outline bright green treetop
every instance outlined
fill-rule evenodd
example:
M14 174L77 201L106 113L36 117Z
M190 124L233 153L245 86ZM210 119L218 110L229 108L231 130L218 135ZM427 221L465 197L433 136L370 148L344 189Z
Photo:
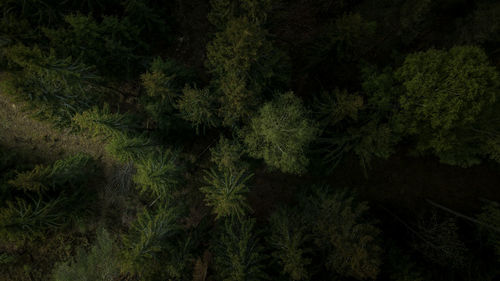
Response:
M257 158L263 158L268 165L287 173L294 173L299 174L304 172L309 161L306 156L307 149L310 143L315 140L318 130L316 125L308 116L308 112L299 99L291 91L283 94L279 94L274 100L265 104L251 121L243 137L244 142L247 146L250 155Z

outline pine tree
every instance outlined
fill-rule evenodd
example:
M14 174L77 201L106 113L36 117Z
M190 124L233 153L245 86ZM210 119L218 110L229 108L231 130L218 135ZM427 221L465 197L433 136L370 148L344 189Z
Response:
M241 221L233 220L226 220L224 227L218 236L214 246L214 256L216 276L218 280L225 281L252 281L265 280L267 277L264 271L264 263L265 257L262 252L263 250L257 237L254 233L255 220L245 220Z
M308 280L309 274L307 267L311 263L311 259L306 256L311 250L305 245L311 237L307 233L306 224L302 221L300 215L296 213L296 210L285 208L280 208L273 213L270 219L271 234L268 238L268 242L273 248L273 256L278 262L282 268L283 273L289 275L292 280Z
M98 231L96 240L94 244L88 252L83 249L79 249L74 257L73 257L68 261L58 264L53 271L53 275L54 281L66 281L70 280L93 281L113 281L119 276L120 270L120 266L113 239L107 231L103 228Z
M217 168L221 171L228 170L232 171L236 171L248 168L246 163L241 160L244 153L244 149L238 141L234 140L230 140L222 136L221 135L219 141L215 147L209 149L211 155L210 159L213 164L217 165Z
M141 75L141 80L147 95L141 98L140 102L151 119L153 124L157 126L159 129L166 130L173 126L176 121L175 116L173 112L175 108L177 99L180 97L186 83L191 82L194 78L190 71L175 61L170 59L164 60L160 58L156 58L152 63L149 71Z
M302 208L306 211L305 218L309 223L316 246L324 251L326 264L325 264L328 269L346 277L353 277L360 280L370 278L375 279L380 271L382 249L379 244L379 240L380 230L370 221L365 217L368 210L368 205L364 202L358 203L353 195L346 191L339 191L332 193L325 187L315 187L313 195L307 197Z
M208 206L213 207L213 212L216 216L216 219L227 217L234 217L241 218L251 208L246 201L246 195L249 191L247 184L253 174L247 174L245 169L237 171L233 170L227 170L219 171L212 169L206 172L204 179L207 185L199 189L205 194L205 201Z
M30 48L19 44L3 49L3 54L13 70L6 76L5 91L17 99L29 103L31 109L35 116L53 121L57 125L68 125L69 121L74 114L83 111L100 100L98 94L102 92L102 88L98 85L99 77L94 74L92 68L70 57L63 59L56 56L52 49L48 54L43 52L37 47Z
M71 217L67 210L70 201L65 196L60 196L48 201L42 201L42 198L25 200L17 197L15 201L10 201L6 202L6 206L0 209L0 236L2 240L19 245L23 243L27 240L42 239L45 235L47 231L58 229L66 225L71 221Z
M243 140L247 147L250 156L258 158L263 158L268 165L287 173L294 173L299 174L305 171L309 161L306 156L307 150L310 143L315 140L318 130L316 125L309 117L306 109L301 102L291 91L280 95L271 102L265 104L259 111L258 115L254 117L244 133Z
M71 189L75 190L87 183L90 177L95 175L97 172L97 167L95 162L91 156L82 153L81 153L56 161L51 165L37 165L33 170L16 174L16 178L10 181L9 184L24 191L31 191L39 193L43 191L53 190L57 190L61 191Z
M200 89L186 85L183 90L182 95L177 102L177 107L182 118L192 123L198 133L201 126L204 132L206 127L209 128L218 126L219 121L217 116L216 97L208 88Z
M137 172L134 177L134 181L142 193L150 193L159 198L167 198L173 196L173 192L177 190L181 181L181 175L182 169L177 160L178 157L177 152L168 150L157 153L152 153L141 159L136 164Z
M64 20L67 24L65 28L53 29L43 28L44 35L49 38L51 46L64 56L79 57L87 64L96 66L99 72L107 76L116 77L129 75L139 69L138 61L139 61L138 53L142 51L145 47L139 36L140 32L139 27L132 25L127 18L119 18L115 16L103 16L101 21L99 22L90 15L75 14L66 16Z
M161 258L161 252L169 248L169 244L174 242L173 238L178 234L181 229L177 221L179 217L179 210L174 207L169 207L161 206L154 212L145 209L138 217L132 225L128 233L122 237L124 247L123 254L125 262L123 270L135 273L144 278L155 274L160 270L162 262Z
M101 135L108 137L115 136L119 134L129 133L134 130L140 128L138 123L134 116L127 114L113 113L107 103L102 108L94 107L86 111L77 114L72 118L75 125L82 129L89 130L94 136Z
M156 151L158 146L152 143L150 139L146 137L141 135L137 136L131 136L124 134L117 134L111 138L109 142L105 147L106 151L110 154L116 159L123 163L133 162L138 161L146 157L150 154Z
M216 33L215 39L207 45L207 67L214 76L214 85L220 98L220 115L223 120L223 124L227 126L235 125L244 118L248 118L253 112L261 101L263 91L274 81L282 82L287 79L278 75L284 72L278 71L277 67L282 65L283 55L273 48L272 44L266 39L267 35L266 31L259 25L250 21L246 16L230 20L224 30Z

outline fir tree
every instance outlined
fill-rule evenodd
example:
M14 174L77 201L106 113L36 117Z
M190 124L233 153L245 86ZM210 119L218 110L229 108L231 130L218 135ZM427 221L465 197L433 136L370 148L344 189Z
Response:
M124 133L128 133L139 128L139 125L136 119L132 115L128 114L112 113L108 104L104 104L103 108L95 107L91 109L77 114L73 117L74 124L80 128L88 130L94 135L101 135L109 137Z
M205 194L205 201L208 206L213 207L213 213L216 214L216 219L227 217L236 217L240 218L251 208L246 201L246 195L249 191L247 183L252 176L252 174L247 174L245 170L236 171L234 170L227 170L219 171L212 169L206 172L204 179L207 185L199 189Z
M326 264L325 264L328 269L341 275L353 277L360 280L370 278L375 279L380 271L382 249L379 244L379 240L380 230L370 221L365 217L369 206L364 202L358 203L353 195L346 191L339 191L331 194L326 187L316 187L313 195L306 198L305 203L303 207L306 212L306 219L309 223L316 246L324 251Z
M235 220L226 220L224 227L218 236L214 246L214 256L216 276L220 281L252 281L263 280L267 278L264 272L264 263L265 257L262 251L259 240L254 233L255 220L244 220L240 222Z
M208 88L200 89L186 85L186 86L183 90L182 95L177 102L177 107L182 118L192 123L198 133L201 126L204 131L207 126L209 128L218 126L219 121L217 115L216 98L212 92Z
M177 190L181 181L181 172L182 170L177 160L178 153L168 150L157 153L152 153L141 159L136 164L137 172L134 177L134 181L138 186L141 192L145 192L150 193L159 198L167 198L173 196L173 192Z
M271 234L268 238L268 242L274 248L273 256L278 262L282 268L282 273L289 275L292 280L308 280L309 274L307 267L311 263L311 259L306 256L312 251L305 245L311 237L307 232L306 224L301 219L300 215L295 209L280 208L273 213L270 219Z
M230 140L222 136L221 135L219 141L215 147L209 149L211 155L210 159L212 163L216 165L220 171L228 170L229 171L236 171L248 168L246 163L241 159L244 153L244 148L238 141L234 140Z

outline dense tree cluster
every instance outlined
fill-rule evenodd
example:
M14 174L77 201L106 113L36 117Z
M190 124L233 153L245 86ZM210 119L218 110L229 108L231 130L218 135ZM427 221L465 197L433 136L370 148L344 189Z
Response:
M459 202L451 209L398 187L391 195L381 185L359 187L359 182L384 169L393 158L421 159L439 166L475 174L474 166L497 171L500 164L500 4L491 0L466 1L394 0L368 1L316 0L182 0L169 1L147 0L26 1L0 0L0 97L20 107L24 113L84 142L91 139L103 146L97 151L76 152L72 149L46 157L36 157L36 146L28 151L0 142L0 279L13 280L248 281L271 280L390 280L394 281L453 280L496 280L500 274L500 204L487 198L480 204ZM379 189L384 200L372 201L366 188ZM417 206L393 207L413 196ZM389 186L398 175L396 170L384 179Z

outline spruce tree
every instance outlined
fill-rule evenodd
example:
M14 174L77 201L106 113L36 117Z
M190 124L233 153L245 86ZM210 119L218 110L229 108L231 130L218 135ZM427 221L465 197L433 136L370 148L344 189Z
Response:
M289 275L292 280L308 280L310 274L307 268L311 263L311 259L307 256L312 250L306 246L311 237L308 233L306 225L297 210L288 208L281 207L272 214L270 218L270 224L271 232L268 238L268 242L273 249L273 256L282 268L282 273Z
M247 170L227 170L219 171L212 169L206 172L204 179L207 185L199 189L205 194L205 201L207 205L213 208L213 213L216 215L216 219L227 217L235 217L239 218L243 217L250 207L246 201L246 195L249 191L247 183L253 175L245 171Z
M217 279L223 281L255 281L267 279L264 269L265 256L259 240L254 231L255 220L249 219L244 221L232 220L226 220L223 229L221 229L219 234L214 242L213 248L214 254L214 262Z

